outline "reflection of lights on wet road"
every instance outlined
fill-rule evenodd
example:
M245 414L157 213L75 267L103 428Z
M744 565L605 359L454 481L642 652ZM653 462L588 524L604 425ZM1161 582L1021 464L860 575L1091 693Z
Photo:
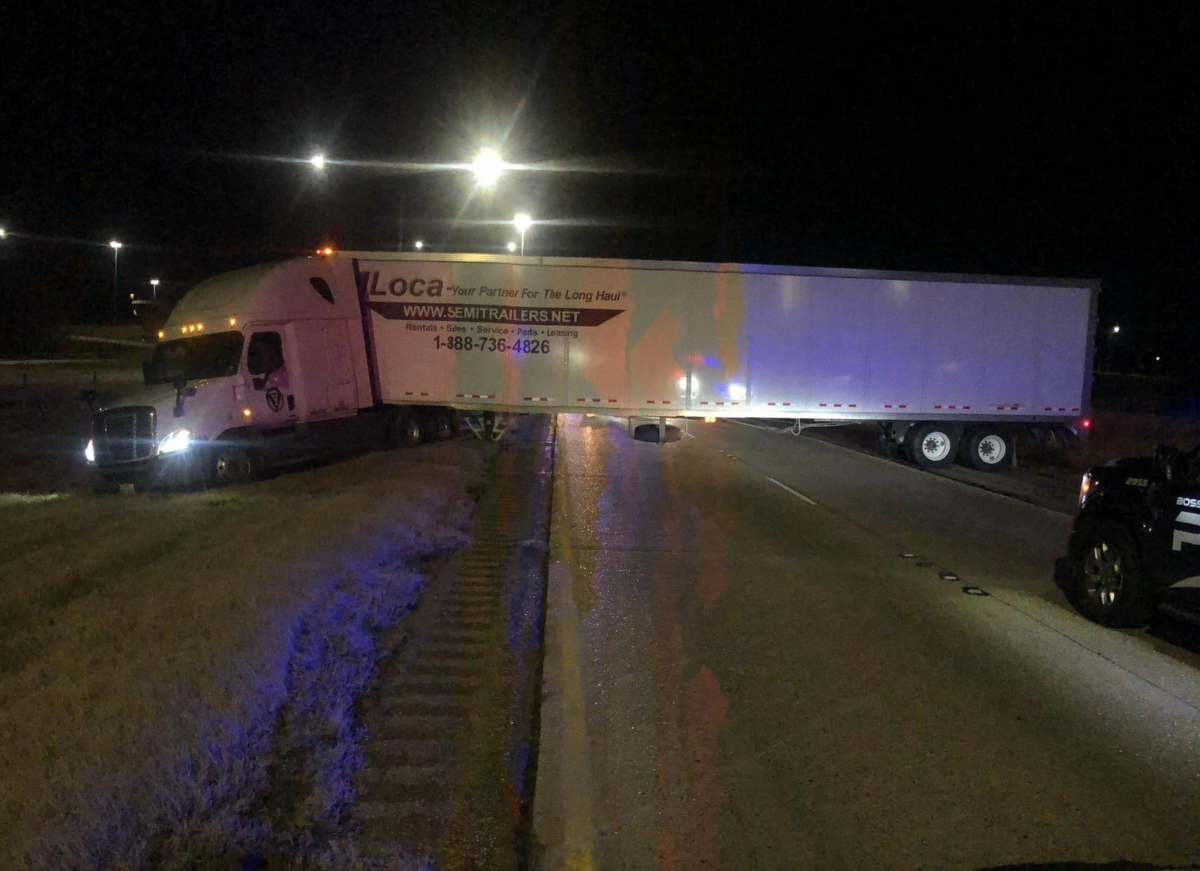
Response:
M645 452L625 435L625 426L567 425L561 427L555 486L549 609L557 616L548 623L546 652L553 662L546 672L557 674L555 744L561 748L552 786L539 780L561 826L562 867L600 868L610 856L608 842L596 839L596 824L610 819L631 801L652 801L667 812L650 834L658 856L670 867L688 867L694 859L716 860L718 823L726 800L717 758L717 740L726 718L726 701L715 667L684 653L697 637L696 619L723 599L731 582L728 520L717 507L695 505L690 481L674 454ZM578 784L608 781L615 771L622 786L598 792ZM659 513L669 505L682 509L666 518ZM694 569L680 573L681 558ZM700 608L681 607L696 600ZM611 746L618 738L626 749Z

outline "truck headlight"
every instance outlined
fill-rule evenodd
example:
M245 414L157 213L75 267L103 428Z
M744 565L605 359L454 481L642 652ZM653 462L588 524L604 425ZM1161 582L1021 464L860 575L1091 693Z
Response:
M1078 504L1079 508L1083 507L1088 497L1092 484L1092 480L1090 472L1084 474L1081 483Z
M175 430L160 441L158 447L158 454L161 455L182 451L188 449L190 442L190 431L187 428Z
M85 458L88 463L95 463L95 453L94 440L89 439L84 452Z

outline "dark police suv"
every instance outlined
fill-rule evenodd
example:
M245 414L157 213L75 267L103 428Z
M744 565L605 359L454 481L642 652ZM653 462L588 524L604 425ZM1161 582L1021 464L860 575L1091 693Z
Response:
M1145 625L1169 588L1183 579L1200 575L1200 447L1187 453L1163 446L1153 457L1124 459L1089 469L1082 480L1078 511L1070 537L1067 559L1055 576L1072 603L1084 616L1106 626L1122 627Z

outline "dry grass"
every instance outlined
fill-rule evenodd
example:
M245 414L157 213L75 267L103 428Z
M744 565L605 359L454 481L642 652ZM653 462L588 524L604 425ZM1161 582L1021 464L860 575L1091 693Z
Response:
M282 843L334 863L338 853L322 845L349 794L349 773L356 764L350 706L375 661L374 632L402 612L420 587L413 560L459 545L470 511L468 491L480 479L482 456L472 445L458 443L403 453L377 454L235 490L181 495L88 499L0 509L7 534L0 546L0 838L0 866L38 868L222 867L241 854L279 851Z

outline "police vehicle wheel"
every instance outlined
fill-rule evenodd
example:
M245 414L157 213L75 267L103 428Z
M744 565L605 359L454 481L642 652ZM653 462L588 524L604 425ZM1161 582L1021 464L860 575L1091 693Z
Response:
M942 468L953 462L958 448L958 437L953 427L937 422L931 422L918 425L912 439L908 442L910 457L915 464L926 469Z
M972 430L964 446L968 465L977 470L987 472L997 471L1008 466L1011 453L1009 437L995 427L981 426Z
M239 484L249 482L259 475L260 469L258 459L252 450L240 445L229 445L220 447L214 451L211 468L214 481L221 485Z
M1109 521L1100 523L1084 534L1076 558L1070 595L1072 603L1085 617L1100 624L1113 627L1135 627L1145 625L1148 621L1154 604L1145 591L1137 548L1130 533L1119 523Z

